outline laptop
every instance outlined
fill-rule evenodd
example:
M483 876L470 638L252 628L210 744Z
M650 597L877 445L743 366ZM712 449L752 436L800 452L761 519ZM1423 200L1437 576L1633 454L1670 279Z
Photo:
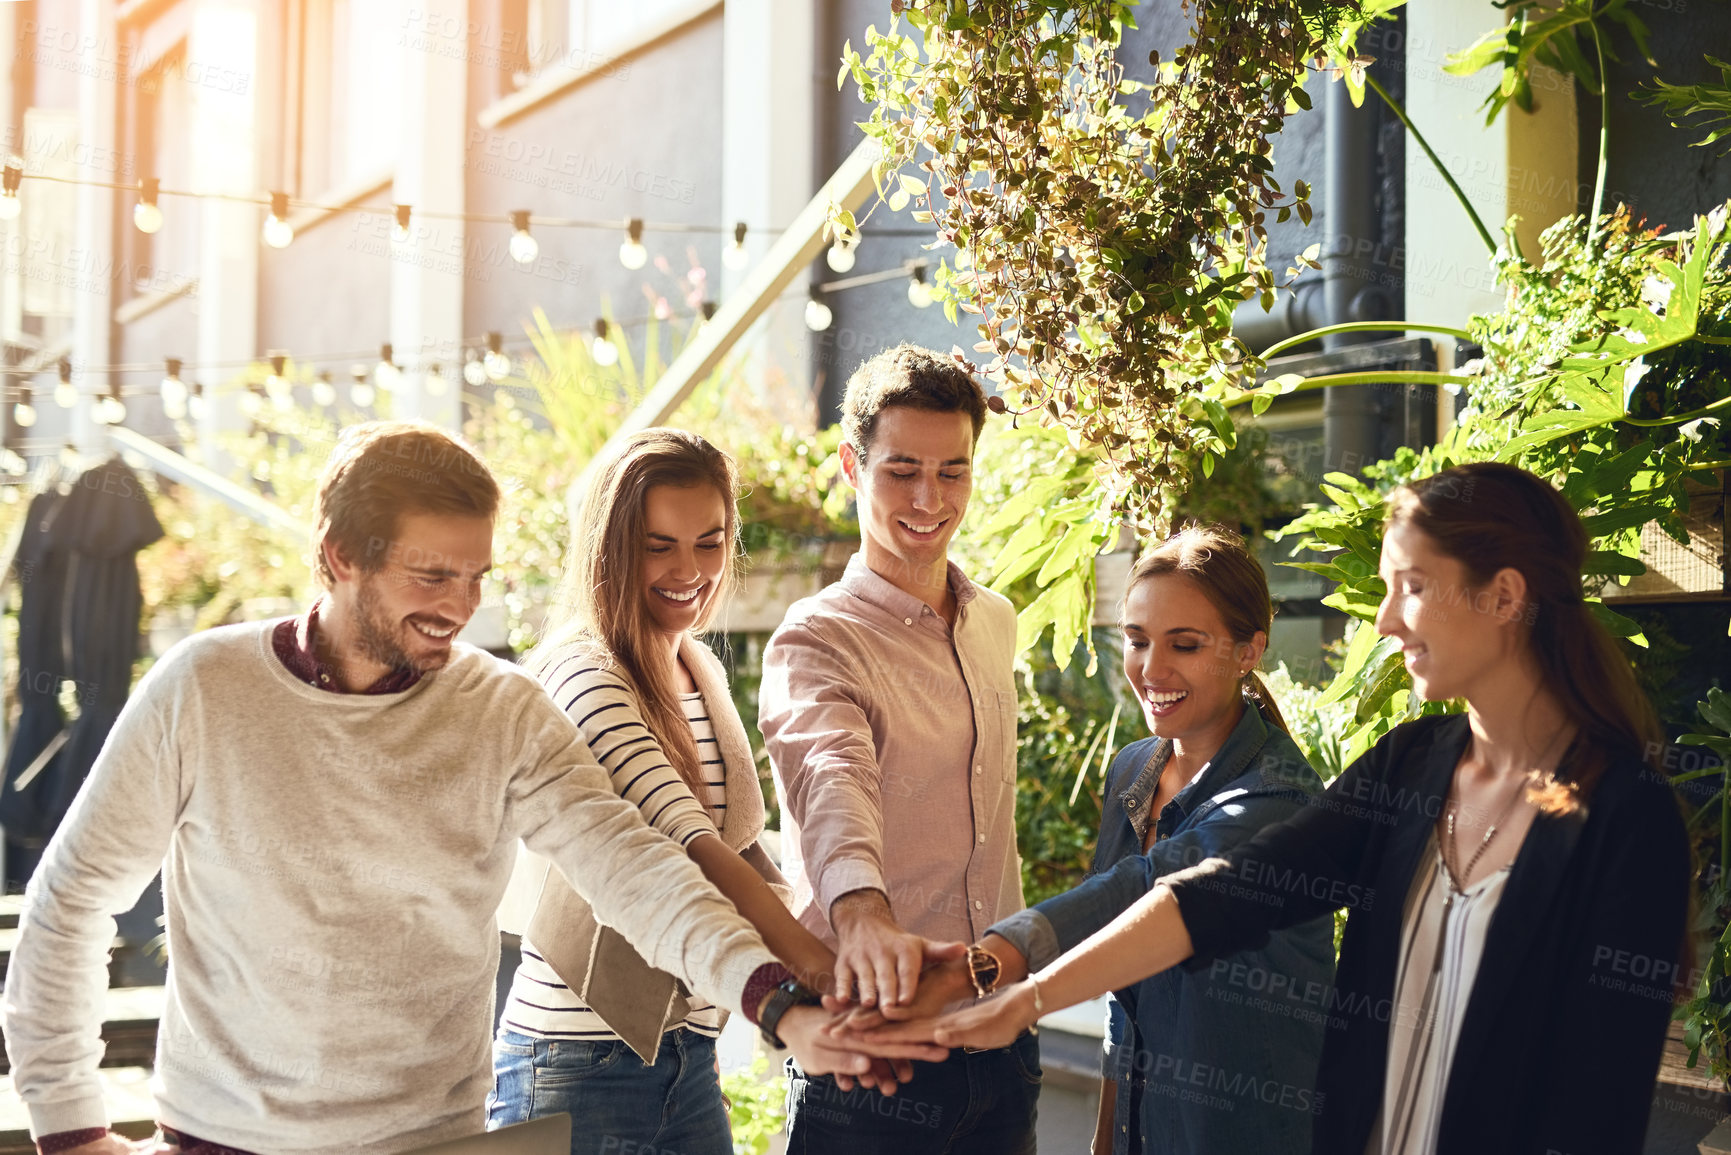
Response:
M568 1155L570 1150L572 1122L568 1114L561 1113L502 1128L481 1134L417 1149L404 1155Z

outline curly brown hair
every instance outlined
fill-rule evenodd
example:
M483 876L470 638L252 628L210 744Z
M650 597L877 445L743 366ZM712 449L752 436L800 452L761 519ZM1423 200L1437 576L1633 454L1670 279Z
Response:
M897 406L939 413L961 412L969 415L976 444L983 428L988 404L980 385L958 361L929 349L905 343L877 354L860 365L849 379L842 405L841 425L844 437L862 460L866 457L879 415L887 408Z

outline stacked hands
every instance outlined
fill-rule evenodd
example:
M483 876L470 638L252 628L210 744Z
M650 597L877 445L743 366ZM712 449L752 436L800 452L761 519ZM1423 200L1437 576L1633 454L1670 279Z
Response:
M995 935L986 946L999 965L997 991L975 1003L980 993L969 964L967 944L935 942L897 928L882 900L845 909L853 896L846 896L832 912L839 940L833 984L825 982L822 1007L793 1007L784 1018L781 1032L806 1074L830 1073L844 1092L859 1084L889 1096L912 1078L912 1060L942 1061L953 1047L984 1049L1007 1047L1037 1021L1037 996L1020 951Z

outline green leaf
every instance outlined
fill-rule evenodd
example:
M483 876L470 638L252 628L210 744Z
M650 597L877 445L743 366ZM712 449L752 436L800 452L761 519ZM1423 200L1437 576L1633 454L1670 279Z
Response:
M1587 599L1588 610L1616 636L1625 638L1636 645L1647 648L1648 642L1637 623L1621 614L1608 608L1601 601L1594 599Z

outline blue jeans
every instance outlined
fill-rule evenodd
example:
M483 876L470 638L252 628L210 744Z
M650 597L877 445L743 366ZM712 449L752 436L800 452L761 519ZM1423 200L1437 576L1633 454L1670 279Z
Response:
M540 1040L500 1028L494 1043L494 1089L488 1100L488 1130L564 1111L573 1117L571 1155L732 1155L730 1123L719 1085L714 1040L682 1028L664 1033L655 1065L647 1066L623 1041Z
M1034 1155L1036 1107L1042 1074L1036 1037L1027 1032L1008 1048L971 1053L953 1049L949 1059L938 1064L914 1062L914 1078L889 1098L864 1087L842 1093L830 1076L807 1077L788 1059L788 1155Z

